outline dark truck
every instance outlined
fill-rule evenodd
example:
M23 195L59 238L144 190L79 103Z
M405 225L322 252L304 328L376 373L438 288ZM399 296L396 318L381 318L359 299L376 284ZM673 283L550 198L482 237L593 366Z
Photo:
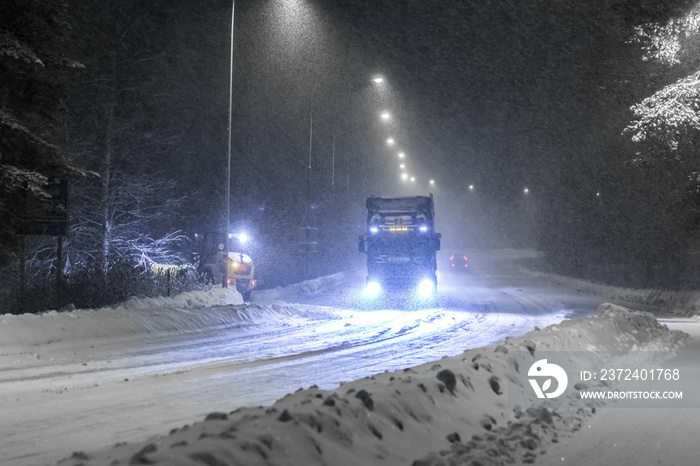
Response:
M359 251L367 254L367 294L377 295L383 292L417 293L423 297L433 296L437 288L436 261L436 253L440 248L440 233L435 233L433 196L398 197L392 198L370 196L367 201L367 231L359 237Z

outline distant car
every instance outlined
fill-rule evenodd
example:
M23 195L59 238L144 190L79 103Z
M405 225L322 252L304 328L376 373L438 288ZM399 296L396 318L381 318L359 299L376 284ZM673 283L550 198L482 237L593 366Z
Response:
M469 271L467 256L465 255L455 254L450 257L450 269L454 270L465 271Z

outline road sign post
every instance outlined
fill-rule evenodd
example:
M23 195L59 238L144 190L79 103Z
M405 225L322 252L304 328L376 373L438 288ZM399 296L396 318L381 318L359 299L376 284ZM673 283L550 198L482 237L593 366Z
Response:
M63 237L68 236L68 205L69 185L67 180L60 180L47 183L46 190L51 197L44 199L38 199L27 200L23 210L18 219L17 232L22 236L22 253L20 259L20 294L24 302L26 290L25 250L26 236L55 236L57 240L57 251L55 263L56 271L55 290L58 308L63 298Z

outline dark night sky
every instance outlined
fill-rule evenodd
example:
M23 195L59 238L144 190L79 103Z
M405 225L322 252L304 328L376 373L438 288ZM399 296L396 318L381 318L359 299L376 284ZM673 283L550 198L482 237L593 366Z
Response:
M591 196L605 183L605 174L617 162L612 152L626 145L621 133L630 116L629 109L648 89L627 90L623 84L641 69L639 49L626 43L633 24L664 16L666 6L629 0L608 0L594 4L579 1L511 0L469 2L336 0L242 1L236 2L234 77L234 195L238 201L236 215L248 218L263 205L285 205L271 215L281 218L305 203L305 182L309 151L309 117L313 114L313 202L321 202L330 191L332 142L335 135L337 186L345 187L344 170L349 166L350 196L359 203L370 194L387 195L435 192L439 219L461 216L481 225L480 238L506 238L523 225L523 187L530 187L530 205L542 210L561 199ZM225 155L230 14L231 2L218 1L191 18L192 38L176 27L182 51L200 47L193 66L204 69L201 83L214 106L209 115L211 138L219 136L208 152ZM406 191L398 180L398 149L407 152L409 169L419 177L416 190ZM389 128L379 123L378 113L387 107L394 115L391 131L399 144L390 150L384 142ZM378 71L388 79L382 93L368 81ZM464 224L453 221L450 237L463 236ZM477 187L478 203L467 187L470 183ZM436 186L428 187L426 177L436 178ZM215 167L220 161L209 159L206 163ZM511 230L496 236L497 230Z
M556 189L565 182L557 178L561 170L596 189L590 178L592 160L599 156L600 130L619 135L629 102L618 102L612 111L606 89L621 67L612 65L623 50L628 16L624 10L574 1L556 2L448 2L426 1L393 2L296 0L287 2L237 2L235 75L236 147L239 156L272 172L296 173L288 179L289 184L303 175L308 155L309 114L314 113L314 179L319 184L330 178L331 139L336 134L337 163L351 163L353 180L362 176L357 167L365 167L366 190L356 195L404 193L397 183L398 159L383 143L386 132L374 119L386 103L395 116L393 133L409 157L409 167L437 180L436 194L456 204L468 202L466 185L474 183L493 205L512 203L527 185L533 192ZM389 92L378 95L367 79L377 71L386 76ZM257 152L272 153L272 159L250 161L248 156ZM221 22L216 29L225 30L227 5L218 10Z

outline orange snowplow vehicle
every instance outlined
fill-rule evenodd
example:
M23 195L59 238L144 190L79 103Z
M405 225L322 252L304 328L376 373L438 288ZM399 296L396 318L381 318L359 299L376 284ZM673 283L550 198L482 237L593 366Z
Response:
M229 252L228 269L228 286L234 286L241 295L245 301L249 300L252 289L257 285L256 281L254 277L254 264L251 258L247 254L236 252Z
M151 272L157 275L171 275L192 274L204 282L214 285L221 285L224 280L224 273L228 267L227 282L228 286L235 287L245 301L249 300L252 290L257 284L255 277L255 265L250 256L242 252L231 251L238 248L246 241L241 241L241 235L229 234L227 239L229 252L225 253L224 235L217 233L208 233L206 234L195 234L192 244L192 263L181 265L155 263L151 265Z

